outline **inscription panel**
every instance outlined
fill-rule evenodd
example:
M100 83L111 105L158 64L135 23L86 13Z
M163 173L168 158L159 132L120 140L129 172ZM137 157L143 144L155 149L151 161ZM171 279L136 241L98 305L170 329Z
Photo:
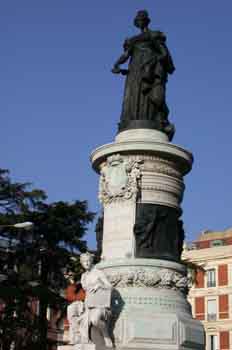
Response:
M162 320L162 318L158 318L153 318L151 323L151 320L143 319L140 318L133 322L131 321L128 325L128 334L126 334L129 344L134 342L139 343L162 344L177 344L177 323L175 320L166 318Z

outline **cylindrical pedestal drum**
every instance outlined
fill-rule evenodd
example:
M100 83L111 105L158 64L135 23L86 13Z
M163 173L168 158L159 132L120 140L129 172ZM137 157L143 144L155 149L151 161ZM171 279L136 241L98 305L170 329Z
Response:
M184 237L183 223L180 218L182 213L180 205L183 198L184 186L183 177L191 170L193 159L191 153L169 142L167 136L160 131L149 129L130 129L119 133L116 137L115 142L98 148L91 154L91 159L94 170L100 175L99 192L99 199L103 207L102 256L98 268L103 269L114 288L112 302L112 332L117 349L151 349L155 350L180 349L204 349L204 331L200 322L192 318L191 308L187 300L188 284L186 268L180 261Z

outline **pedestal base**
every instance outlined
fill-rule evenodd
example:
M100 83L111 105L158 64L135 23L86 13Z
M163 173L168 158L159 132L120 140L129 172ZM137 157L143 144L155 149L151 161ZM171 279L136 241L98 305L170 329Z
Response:
M76 344L78 345L74 345L72 350L96 350L96 345L94 344Z
M204 332L203 325L192 317L190 305L187 300L188 284L185 266L180 263L184 232L180 216L182 212L181 207L185 185L183 179L186 174L191 170L193 159L192 154L180 147L169 142L167 136L160 131L145 129L140 124L140 129L133 129L120 132L116 137L115 142L100 147L93 152L91 158L94 170L101 175L99 186L99 197L104 209L104 220L102 236L102 261L97 267L102 269L114 288L112 304L112 334L117 349L188 350L204 350Z
M184 265L172 262L152 259L129 259L107 262L99 264L98 268L102 268L114 287L112 305L113 318L111 327L114 340L117 349L140 349L165 350L169 349L176 350L204 350L204 330L202 325L199 321L192 319L191 307L186 298L187 286L186 269Z
M165 314L152 314L152 313L145 315L137 310L133 310L127 317L122 317L116 331L117 333L121 333L121 341L116 342L116 349L139 349L143 350L147 349L158 350L165 350L169 349L176 350L197 350L195 349L201 350L205 349L204 344L204 334L201 323L186 315L174 315L169 313Z

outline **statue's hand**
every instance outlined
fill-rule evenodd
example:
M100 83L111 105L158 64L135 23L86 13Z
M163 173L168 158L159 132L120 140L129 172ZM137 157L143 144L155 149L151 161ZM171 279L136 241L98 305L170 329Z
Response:
M120 69L120 73L123 75L127 75L129 71L128 69Z
M112 73L116 74L120 74L121 73L121 69L117 66L116 67L115 65L111 71Z

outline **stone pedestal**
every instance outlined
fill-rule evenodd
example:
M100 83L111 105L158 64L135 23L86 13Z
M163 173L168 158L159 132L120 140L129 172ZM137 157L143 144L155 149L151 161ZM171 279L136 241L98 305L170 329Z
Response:
M73 346L72 350L96 350L96 345L94 344L76 344L78 345L73 345Z
M112 303L113 318L112 323L112 329L116 347L122 349L191 349L204 349L204 333L203 328L199 321L193 320L191 312L191 308L186 298L188 284L185 267L181 264L154 259L118 259L100 263L97 267L104 270L104 271L114 287L114 291Z
M98 148L92 154L91 159L93 167L100 175L99 198L104 210L104 216L102 250L102 258L98 268L103 270L114 287L112 306L113 311L112 332L117 349L153 349L158 350L165 349L204 349L204 334L203 327L200 322L192 318L191 309L186 297L188 289L188 283L185 266L181 264L180 258L184 236L182 225L180 218L182 212L180 204L183 198L184 188L183 178L191 169L193 159L191 153L178 146L168 142L167 136L163 133L155 130L143 129L131 129L118 134L114 143L108 144Z

